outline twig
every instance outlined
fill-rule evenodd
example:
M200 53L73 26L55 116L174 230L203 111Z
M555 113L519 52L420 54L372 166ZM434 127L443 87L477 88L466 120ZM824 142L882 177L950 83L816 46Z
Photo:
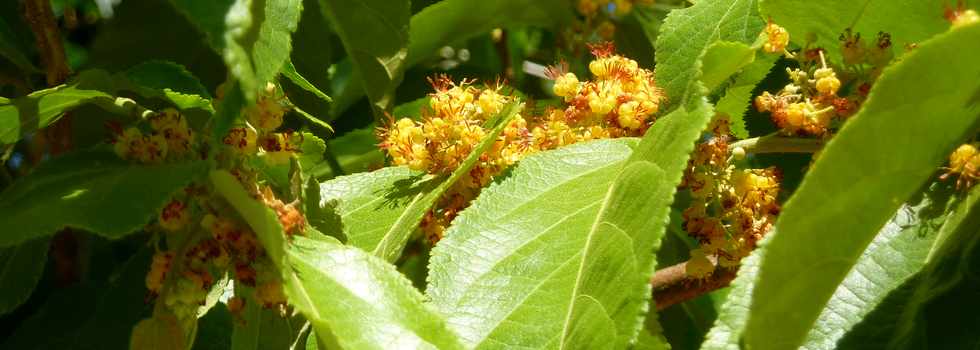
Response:
M50 5L50 0L26 0L24 4L24 15L35 36L42 63L45 67L48 86L56 86L66 81L71 72L67 62L65 51L60 32Z
M650 282L653 290L653 294L657 312L673 305L684 302L729 285L736 275L736 270L732 269L716 268L713 274L703 279L689 277L686 273L686 261L656 271ZM716 257L708 257L712 264L716 264Z
M730 151L740 147L747 153L753 153L757 154L766 153L814 153L822 149L825 143L823 139L800 138L781 136L777 134L771 134L765 136L747 139L732 143L729 147Z

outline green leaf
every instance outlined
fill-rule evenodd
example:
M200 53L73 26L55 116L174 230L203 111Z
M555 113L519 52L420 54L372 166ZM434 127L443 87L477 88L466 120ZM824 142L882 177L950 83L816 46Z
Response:
M974 25L955 30L923 43L900 62L886 69L875 85L863 107L829 143L781 214L761 268L745 338L749 346L761 348L798 346L837 287L887 220L934 172L952 150L969 132L973 132L980 118L975 77L980 76L980 68L966 52L980 52L980 26ZM854 215L853 208L860 208L860 215Z
M256 94L275 78L289 57L291 49L291 33L296 30L302 10L302 0L236 0L229 10L225 21L226 29L224 36L225 40L224 59L233 76L237 78L241 89L247 101L254 101Z
M712 91L719 86L726 80L747 65L755 61L756 57L756 50L746 44L739 42L720 41L710 45L702 58L702 71L701 80L708 91Z
M122 160L111 151L92 150L70 153L43 163L31 174L20 179L0 194L0 227L18 227L0 235L0 246L10 246L32 239L50 235L63 228L70 227L81 229L110 238L118 238L136 231L157 215L174 193L192 181L204 175L209 164L203 161L149 165L138 164Z
M0 248L0 285L6 286L0 293L0 315L13 311L18 306L27 300L33 291L44 271L50 241L46 239L36 239L14 246Z
M326 102L332 102L332 99L316 87L298 72L296 70L291 60L287 59L284 65L281 73L291 81L301 88L311 93L312 93Z
M711 114L710 108L702 102L695 110L680 109L657 121L632 154L629 145L632 140L604 140L579 144L527 157L501 179L484 190L474 203L457 218L433 251L430 263L428 295L469 346L479 348L509 347L542 348L548 347L623 348L636 338L651 293L649 279L653 272L656 251L668 220L670 204L690 152Z
M686 102L693 96L701 94L697 85L698 77L702 68L699 61L712 44L719 40L750 44L755 41L765 25L758 14L756 0L732 0L730 1L699 1L687 8L671 11L661 27L661 31L656 43L656 74L658 85L665 89L668 101L672 105Z
M208 1L186 0L170 0L170 3L190 21L195 24L198 28L205 36L210 46L220 53L226 46L224 33L226 32L225 22L226 15L236 0L214 0Z
M423 303L423 296L391 265L358 249L344 246L334 242L297 237L287 252L289 265L297 276L299 284L292 289L296 293L300 291L310 297L310 308L300 307L320 333L320 329L330 329L345 349L430 348L451 349L462 348L455 336L447 327L445 320Z
M731 289L720 309L714 324L707 335L700 349L707 350L721 349L730 350L741 350L741 336L747 322L760 263L766 252L764 247L759 247L746 258L742 260L736 277L731 284ZM768 241L772 235L764 237L764 241Z
M637 341L633 349L636 350L667 350L671 349L670 344L661 336L656 336L651 334L648 330L645 329L640 332Z
M723 97L719 99L716 105L716 112L728 115L731 122L732 133L738 138L744 139L750 136L746 126L744 118L747 110L752 104L752 93L755 88L767 75L772 69L779 56L773 55L763 55L745 67L735 78L734 82L728 86Z
M523 108L519 103L511 102L496 116L493 128L448 178L428 176L400 167L386 168L373 172L339 177L321 184L321 208L334 201L338 204L335 209L341 218L348 244L361 248L389 261L393 261L398 258L405 244L424 216L442 195L447 190L475 166L481 155L489 149L509 122Z
M862 41L866 44L874 42L876 33L883 32L890 33L894 51L900 52L908 44L919 43L950 28L950 24L943 16L943 10L954 3L945 0L827 1L761 0L760 9L763 14L790 31L790 39L802 46L809 34L816 38L815 46L826 48L828 53L839 61L841 55L839 37L847 27L862 35Z
M391 95L401 79L404 69L403 62L408 52L410 7L408 0L320 0L321 8L325 15L329 19L342 42L359 76L366 93L374 106L376 113L389 110L393 102Z
M403 70L414 66L436 53L441 47L466 40L479 35L487 33L496 28L531 26L542 27L552 27L569 22L574 19L571 6L564 0L498 0L494 1L444 0L429 6L411 17L408 35L408 50L402 66ZM364 94L361 79L354 77L343 90L335 90L332 118L336 118Z
M834 349L839 340L881 303L893 291L908 281L926 265L927 255L944 243L939 227L948 227L951 214L946 210L950 195L948 190L936 186L939 190L927 191L918 202L904 205L877 235L834 293L816 321L807 338L805 346L810 349Z
M206 315L200 318L198 322L198 330L195 339L193 349L198 350L222 350L231 349L231 337L235 321L225 304L221 303L217 303L214 307L209 310Z
M36 91L24 97L13 99L0 99L0 144L10 144L15 142L25 135L34 131L45 127L56 121L68 110L97 99L111 100L112 96L96 88L87 80L80 77L67 84L52 88Z

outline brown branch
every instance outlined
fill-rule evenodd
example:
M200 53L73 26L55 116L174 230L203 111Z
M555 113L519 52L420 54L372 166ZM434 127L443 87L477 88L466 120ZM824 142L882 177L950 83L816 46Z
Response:
M53 14L49 0L25 0L24 5L24 16L33 31L42 62L46 70L47 82L48 86L56 86L66 81L71 72L67 61L59 27Z
M737 270L717 267L711 275L704 279L700 279L687 276L686 271L687 261L658 270L650 281L657 312L673 305L678 304L729 285L736 275ZM716 264L716 258L710 257L712 264Z

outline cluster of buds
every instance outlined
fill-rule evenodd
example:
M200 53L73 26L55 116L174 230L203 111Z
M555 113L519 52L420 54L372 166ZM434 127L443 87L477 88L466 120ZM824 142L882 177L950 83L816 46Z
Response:
M609 45L594 50L596 58L589 66L596 80L583 82L563 67L549 68L549 75L555 79L554 90L569 106L563 109L550 108L542 115L525 118L519 114L513 117L488 151L481 156L478 163L449 190L423 220L421 227L431 241L437 241L445 228L494 176L529 154L587 140L642 135L651 124L664 98L662 92L655 84L652 72L638 67L635 61L613 54ZM516 98L500 94L501 86L477 88L470 82L454 83L444 76L431 80L436 92L430 95L429 109L424 110L420 121L404 118L391 122L379 131L380 145L392 159L394 165L404 165L416 170L445 175L455 170L489 132L484 123Z
M833 69L827 66L822 51L817 51L820 58L820 67L813 67L812 79L808 70L786 68L791 82L775 95L765 92L755 98L755 106L759 112L769 112L773 121L781 130L784 134L793 135L825 136L828 132L832 122L836 118L842 118L852 114L856 107L852 100L837 95L842 83Z
M297 234L302 234L306 224L305 217L297 208L300 204L299 200L287 204L275 197L270 187L265 187L261 196L264 203L275 211L286 235L291 236Z
M187 123L186 119L176 110L172 108L168 108L148 118L152 129L148 134L135 127L129 127L124 130L117 125L110 124L114 134L113 142L115 153L120 157L127 160L132 160L150 164L155 163L160 163L168 159L173 160L183 160L192 155L195 143L194 133Z
M301 147L303 140L302 134L289 131L281 132L276 132L282 125L284 116L288 109L288 101L274 83L268 83L266 87L256 98L256 103L242 110L242 116L247 123L231 128L228 133L223 137L222 142L234 156L255 156L260 151L264 154L266 161L271 164L285 164L295 154L301 152Z
M949 157L949 167L945 168L947 172L940 176L940 180L944 180L952 176L958 176L957 183L957 188L970 188L980 177L980 147L980 143L968 143L959 146Z
M729 120L723 115L717 115L709 128L713 137L697 145L685 173L682 184L690 189L692 200L690 205L683 213L685 231L700 242L700 248L691 250L691 257L686 266L688 275L698 278L705 278L713 272L714 266L707 257L715 256L719 265L724 268L733 268L755 248L757 243L771 229L780 209L776 200L779 189L779 175L775 169L738 169L730 164L733 155L729 148Z
M789 43L789 32L784 28L774 23L770 19L765 28L762 35L765 35L765 41L763 44L763 49L765 52L779 54L787 54L787 56L791 56L786 49Z
M890 33L878 32L876 39L872 42L862 42L860 33L855 33L849 28L841 34L839 38L843 64L849 67L858 73L862 71L868 71L863 74L854 74L863 76L859 77L869 81L876 80L884 68L891 62L894 56Z

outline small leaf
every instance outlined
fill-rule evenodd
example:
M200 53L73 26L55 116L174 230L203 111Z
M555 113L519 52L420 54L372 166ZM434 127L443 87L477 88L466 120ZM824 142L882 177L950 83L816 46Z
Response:
M299 87L311 93L312 93L326 102L332 102L332 99L316 87L298 72L296 70L291 60L287 60L283 66L282 74Z
M731 1L699 1L690 7L671 11L661 27L661 31L656 43L656 75L658 83L666 91L668 102L672 105L685 103L693 96L701 94L697 85L698 77L702 68L698 62L712 44L719 40L750 44L755 41L765 25L758 13L756 0L733 0Z
M389 261L397 259L405 244L424 216L446 190L471 170L481 155L489 149L509 122L522 109L520 104L513 102L506 106L493 119L496 123L493 128L449 177L434 177L411 171L404 167L387 168L369 173L362 173L336 178L321 184L321 207L335 201L339 203L336 209L342 220L348 244L361 248Z
M112 96L92 86L92 82L84 78L95 78L89 74L77 78L67 84L56 87L34 92L24 97L13 99L0 99L0 145L13 143L17 141L23 136L34 131L45 127L56 121L68 110L97 99L111 100ZM108 79L108 75L103 72L97 79Z
M32 173L20 179L0 194L0 227L18 227L0 235L0 246L10 246L32 239L50 235L66 227L78 228L110 238L118 238L136 231L157 215L172 195L192 181L206 174L208 162L198 161L150 165L138 164L122 160L111 151L92 150L70 153L43 163Z
M192 95L196 95L210 99L211 95L199 80L183 66L169 61L149 61L128 69L125 73L126 77L134 84L145 87L162 91L169 89L178 93Z
M0 285L7 286L0 293L0 315L13 311L30 296L44 271L50 241L46 239L36 239L14 246L0 248Z
M763 348L799 346L833 293L888 219L930 177L953 149L968 133L972 134L980 118L977 107L978 90L975 77L980 76L980 68L970 56L961 53L980 51L980 24L954 30L922 43L899 62L884 71L861 109L827 145L792 198L786 203L767 249L753 297L752 312L744 337L749 347ZM855 208L860 208L860 216L854 213Z
M237 78L246 101L254 101L258 92L279 73L289 57L291 49L291 34L296 30L303 6L301 0L236 0L229 10L225 22L225 39L224 59L233 76Z

